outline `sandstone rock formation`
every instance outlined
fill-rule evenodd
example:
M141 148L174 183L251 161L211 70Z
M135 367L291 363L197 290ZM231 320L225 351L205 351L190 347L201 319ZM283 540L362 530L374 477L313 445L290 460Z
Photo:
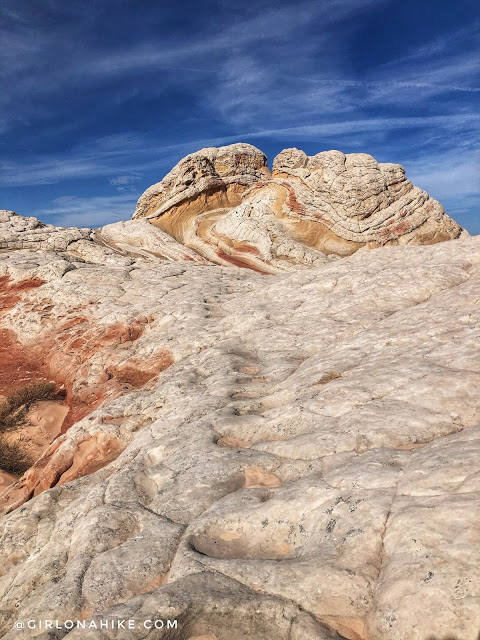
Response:
M273 160L273 173L269 172L265 155L253 146L246 144L235 144L225 147L204 149L185 158L159 183L152 186L139 199L134 218L146 218L179 241L217 264L231 263L269 273L321 264L327 255L347 256L364 246L373 247L395 244L430 244L459 237L463 230L445 214L440 203L406 179L403 166L379 162L367 154L344 154L339 151L322 152L310 157L297 149L285 149Z
M427 195L411 186L396 166L374 165L373 159L330 152L309 159L297 150L279 154L270 178L263 154L248 145L236 146L232 164L232 148L195 153L141 198L137 217L148 216L161 230L141 219L96 230L59 229L7 212L0 212L0 386L40 378L63 384L70 410L61 433L26 474L0 493L0 634L5 640L42 639L307 640L477 640L480 627L480 236L436 243L461 231ZM15 620L137 620L137 629L15 630ZM177 631L144 629L144 620L178 619ZM337 260L323 252L350 253L359 246L379 246ZM364 192L367 183L371 193L353 206L355 188ZM276 274L267 276L234 266L240 264ZM322 222L314 219L323 201Z

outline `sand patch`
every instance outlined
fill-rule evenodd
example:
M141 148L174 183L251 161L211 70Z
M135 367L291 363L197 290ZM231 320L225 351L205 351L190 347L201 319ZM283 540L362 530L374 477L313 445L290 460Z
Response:
M21 444L31 457L34 462L61 432L61 428L64 420L69 411L69 407L56 401L44 400L46 401L37 401L29 410L25 424L8 434L9 441L14 441Z
M8 473L1 470L0 471L0 492L18 479L18 476L12 476L14 475Z

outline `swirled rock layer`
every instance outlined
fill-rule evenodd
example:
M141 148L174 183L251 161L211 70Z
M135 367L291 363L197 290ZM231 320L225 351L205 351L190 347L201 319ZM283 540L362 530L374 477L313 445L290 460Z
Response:
M446 215L441 204L409 181L400 165L377 162L372 156L360 153L344 154L339 151L326 151L310 157L298 149L285 149L274 159L272 173L268 169L265 155L253 146L245 144L235 144L225 147L204 149L186 157L159 183L149 188L139 199L134 218L146 217L151 223L170 234L178 241L219 265L231 263L269 273L321 264L328 255L347 256L365 246L370 248L400 244L431 244L459 237L462 232L461 227Z
M94 230L59 229L3 210L0 214L0 236L8 242L0 253L0 383L5 386L38 377L62 384L70 410L62 430L28 471L0 493L0 636L5 640L154 640L171 637L180 640L448 640L477 640L480 623L480 237L467 237L428 246L383 246L329 262L318 248L309 262L296 252L300 239L282 257L245 264L264 272L282 261L297 269L269 276L210 261L143 219ZM266 173L263 156L253 152L239 159L247 198L222 212L209 234L247 213L249 204L267 188L271 194L272 225L284 225L276 208L289 189L307 192L309 159L293 152L275 163L276 176L263 187L252 183L256 172ZM84 621L86 629L14 628L15 621ZM145 629L146 620L177 620L177 630ZM367 205L358 223L385 212L376 201ZM135 620L134 629L120 630L100 624L115 620ZM217 174L231 170L212 153ZM338 186L346 211L351 198Z

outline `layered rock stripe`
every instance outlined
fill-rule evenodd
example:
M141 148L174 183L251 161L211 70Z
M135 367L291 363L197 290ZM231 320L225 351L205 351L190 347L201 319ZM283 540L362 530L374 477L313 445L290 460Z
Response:
M134 215L135 219L147 218L154 225L173 236L181 243L217 264L247 266L265 273L275 273L323 263L328 255L346 256L365 246L370 248L394 244L430 244L459 237L462 232L462 228L446 215L441 204L407 180L403 166L387 163L379 163L370 155L359 153L346 155L339 151L322 152L310 157L298 149L285 149L273 161L273 172L268 169L266 156L258 149L246 143L217 148L206 148L186 157L160 182L149 188L140 198Z
M3 492L0 549L0 630L5 640L19 639L15 619L178 619L178 631L64 630L62 639L183 638L293 640L477 640L480 624L480 408L480 237L469 238L428 196L400 179L396 199L389 190L402 172L393 165L372 167L373 159L330 152L309 158L297 150L282 152L269 173L264 155L247 144L191 155L141 198L136 219L97 230L61 229L7 212L0 212L1 331L16 364L16 379L50 378L65 386L71 410L68 428L23 477ZM410 231L397 227L398 202L405 196L420 207L403 209ZM362 190L373 174L392 175L387 189ZM52 640L48 631L23 630L20 637ZM351 176L356 176L362 204L355 209ZM345 237L355 221L363 240Z

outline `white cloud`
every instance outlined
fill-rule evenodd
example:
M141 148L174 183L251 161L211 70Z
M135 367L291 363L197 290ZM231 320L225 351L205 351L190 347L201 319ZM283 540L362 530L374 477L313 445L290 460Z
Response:
M53 222L58 226L95 227L131 218L135 208L137 198L130 194L126 195L79 197L69 195L54 199L51 206L36 211L35 216L44 219L53 218Z
M137 181L140 179L139 176L132 176L125 175L121 176L118 176L109 180L110 184L115 185L127 185Z
M140 181L140 176L136 175L121 175L116 177L109 180L109 183L114 186L116 186L117 191L122 192L133 189L136 182Z
M103 41L96 46L89 46L81 41L73 50L71 44L72 35L68 29L44 32L31 25L15 25L5 29L5 38L13 44L7 47L1 71L10 79L9 90L0 94L0 100L5 106L7 122L14 123L20 118L26 121L40 113L40 99L58 96L60 101L71 86L97 88L109 80L134 78L135 91L147 91L150 96L167 92L170 86L180 84L187 87L214 110L219 107L228 118L233 118L235 105L228 109L221 103L227 93L224 89L225 76L238 65L242 57L255 53L255 63L260 75L247 81L250 87L268 89L279 77L286 59L295 77L310 64L306 41L302 41L302 30L313 24L321 25L322 34L317 36L311 55L324 43L322 65L329 66L340 56L342 45L333 32L335 27L347 20L375 5L383 4L387 0L305 0L294 5L257 7L249 12L247 8L217 15L214 30L207 23L191 37L179 39L176 32L155 38L152 32L140 44L121 42L105 46ZM170 71L186 72L173 74L159 82L158 73ZM132 96L131 83L120 91ZM293 84L284 78L284 89L288 92ZM114 103L120 100L114 91L109 99ZM253 73L253 65L243 78ZM60 57L62 65L55 63Z
M417 185L424 189L437 199L441 200L457 198L460 196L464 198L475 195L480 195L480 151L474 151L463 154L449 153L434 157L425 157L405 164L409 178Z
M374 5L384 4L387 0L321 0L305 0L292 5L257 10L253 16L242 19L230 19L225 24L215 23L215 31L199 33L197 38L189 38L187 42L180 45L166 42L149 42L126 49L125 47L96 58L96 65L91 65L88 59L78 70L83 74L87 66L89 74L108 75L155 68L176 68L189 62L207 58L220 53L227 59L241 49L248 51L255 51L255 44L264 44L287 36L296 30L317 21L322 23L326 36L331 26L347 18L352 17ZM207 71L194 64L188 68L197 71ZM221 62L221 58L214 58L216 63ZM296 40L294 49L299 49Z
M319 138L323 139L332 138L341 145L348 135L348 142L352 134L361 138L371 140L378 136L383 139L390 133L396 130L415 130L420 132L417 142L418 148L422 143L422 137L428 137L430 131L435 131L436 135L443 135L447 140L449 135L451 144L459 136L459 146L466 136L478 131L480 127L480 115L469 113L450 116L446 115L381 118L369 118L358 120L345 120L319 124L256 130L243 134L249 138L283 138L313 141ZM394 162L399 160L393 157L389 160Z
M313 141L317 139L332 139L332 145L341 147L347 137L350 142L352 135L361 137L378 135L383 136L395 130L419 130L422 136L428 136L428 131L434 131L436 135L443 135L450 145L455 139L455 146L460 147L465 139L472 140L472 132L478 132L480 125L480 115L473 113L410 117L350 119L288 127L246 129L231 136L213 138L200 138L169 145L160 145L146 136L140 134L126 133L120 136L108 136L89 141L60 154L32 155L20 162L6 161L0 167L0 185L13 186L57 183L74 178L87 178L105 176L112 186L132 187L141 181L140 174L153 171L168 172L174 163L173 158L178 159L203 147L224 145L251 139L280 139L284 138ZM422 142L419 136L417 145ZM391 157L392 162L399 158Z

